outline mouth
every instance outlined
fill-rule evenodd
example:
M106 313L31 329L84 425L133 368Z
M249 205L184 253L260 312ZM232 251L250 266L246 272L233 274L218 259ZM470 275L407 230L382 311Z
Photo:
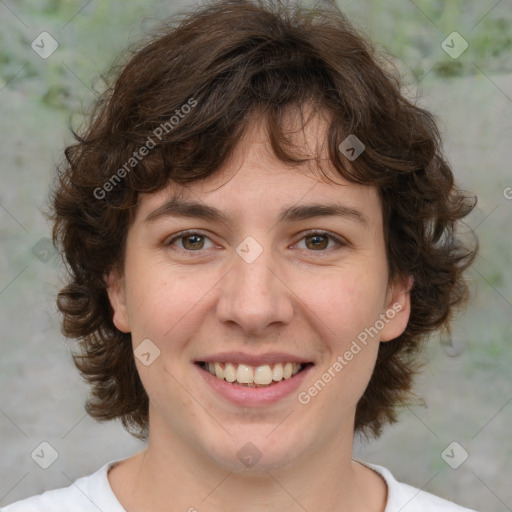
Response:
M292 362L269 364L258 366L253 366L241 363L217 361L213 362L199 361L194 364L199 366L203 371L207 372L218 379L236 386L250 388L266 388L274 386L283 381L290 379L313 365L313 363L300 363Z

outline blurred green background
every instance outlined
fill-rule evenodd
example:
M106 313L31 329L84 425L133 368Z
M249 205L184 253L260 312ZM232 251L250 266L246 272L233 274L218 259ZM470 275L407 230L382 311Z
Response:
M512 510L511 468L512 380L512 264L512 176L509 153L512 130L512 5L510 1L397 1L338 1L337 5L374 41L381 52L391 52L409 93L437 115L449 160L460 184L480 196L478 206L468 219L467 229L476 231L482 250L469 276L474 294L470 307L456 320L450 342L433 337L424 349L431 364L417 382L417 393L425 398L428 406L403 409L400 423L388 429L378 442L356 444L355 457L386 466L401 480L472 508L499 512ZM149 34L158 21L181 9L194 7L192 2L112 2L65 0L30 1L0 1L0 146L1 150L0 227L2 246L0 254L0 335L2 351L0 385L0 506L50 488L69 485L73 479L96 470L107 461L123 457L143 447L116 424L98 424L85 415L82 405L88 392L71 363L69 343L59 334L59 320L54 303L63 273L59 260L45 240L51 232L40 210L45 204L49 185L66 144L71 141L68 125L79 126L83 114L103 89L105 73L113 62L121 62L123 49ZM47 471L36 466L29 455L41 441L50 442L58 451L59 459ZM455 440L469 453L466 461L455 470L447 465L440 453ZM44 60L30 46L43 30L58 42L58 50ZM440 45L455 30L469 45L459 58L451 58Z

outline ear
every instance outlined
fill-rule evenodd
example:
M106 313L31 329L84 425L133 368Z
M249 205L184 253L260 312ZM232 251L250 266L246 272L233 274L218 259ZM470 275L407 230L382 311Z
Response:
M411 309L410 298L410 294L414 281L412 276L405 276L396 280L389 286L386 301L386 306L384 322L384 327L381 332L380 341L390 341L401 335L406 329L410 316Z
M131 332L126 305L125 281L123 276L120 276L118 270L111 270L109 274L104 278L107 285L107 291L110 303L113 310L113 322L117 329L123 332L127 333Z

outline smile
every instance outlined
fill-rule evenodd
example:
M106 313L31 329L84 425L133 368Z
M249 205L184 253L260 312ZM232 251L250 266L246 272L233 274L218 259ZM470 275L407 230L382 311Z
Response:
M298 363L286 362L288 363L278 363L271 365L267 364L255 367L250 365L227 362L199 362L200 366L214 376L221 380L237 385L247 387L266 387L279 382L284 379L288 379L300 372L307 365Z

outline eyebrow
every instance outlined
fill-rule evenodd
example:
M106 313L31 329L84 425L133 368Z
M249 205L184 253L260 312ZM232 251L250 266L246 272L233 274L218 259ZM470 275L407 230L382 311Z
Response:
M223 223L229 223L230 217L217 208L196 202L184 201L176 198L172 198L156 209L152 212L144 219L144 223L151 224L162 218L172 216L176 217L201 219ZM357 222L364 226L368 225L368 219L361 211L354 208L335 203L324 204L320 203L312 203L314 204L298 205L283 208L279 215L278 222L294 222L319 217L332 216L343 217Z

